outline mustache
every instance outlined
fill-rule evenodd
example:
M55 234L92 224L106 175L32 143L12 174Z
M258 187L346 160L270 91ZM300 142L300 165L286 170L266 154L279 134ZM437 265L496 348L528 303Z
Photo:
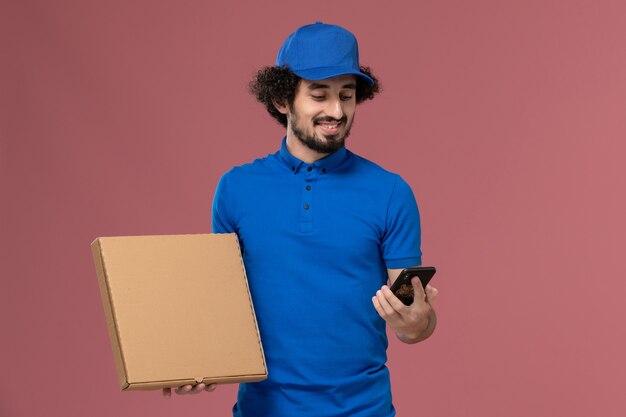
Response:
M313 119L313 122L317 124L317 123L322 122L330 122L347 123L347 117L345 116L340 119L332 118L334 117L324 116L326 117L321 117Z

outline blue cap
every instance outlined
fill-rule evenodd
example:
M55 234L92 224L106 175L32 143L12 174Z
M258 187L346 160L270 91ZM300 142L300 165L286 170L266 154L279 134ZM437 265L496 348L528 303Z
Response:
M352 74L359 76L369 84L374 84L373 79L360 71L358 52L358 46L356 38L351 32L339 26L318 22L310 25L302 26L289 36L280 49L276 62L276 66L286 66L299 77L309 80L319 80L343 75Z

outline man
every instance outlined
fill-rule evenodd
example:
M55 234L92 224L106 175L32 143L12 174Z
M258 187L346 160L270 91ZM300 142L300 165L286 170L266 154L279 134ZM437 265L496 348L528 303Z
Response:
M250 87L252 93L287 130L279 152L231 170L220 179L213 203L213 232L238 234L265 353L269 376L265 381L240 385L238 400L233 409L234 416L250 417L347 416L394 416L386 358L385 321L404 343L415 343L430 337L437 323L432 304L438 291L430 286L424 289L416 277L413 281L415 302L407 307L391 293L386 283L392 283L403 268L421 264L419 214L411 189L400 177L349 151L344 147L358 103L373 98L379 90L378 82L369 69L359 65L357 43L354 35L341 27L319 23L298 28L283 44L274 67L267 67L258 72ZM194 393L214 390L215 384L179 387L177 393Z

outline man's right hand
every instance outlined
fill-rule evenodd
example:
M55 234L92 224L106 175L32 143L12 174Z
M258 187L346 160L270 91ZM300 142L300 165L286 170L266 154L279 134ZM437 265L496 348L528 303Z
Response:
M175 393L180 395L193 394L197 394L203 392L213 392L216 388L217 384L207 384L201 383L194 386L190 385L185 385L174 389ZM163 396L167 398L171 397L172 388L163 388Z

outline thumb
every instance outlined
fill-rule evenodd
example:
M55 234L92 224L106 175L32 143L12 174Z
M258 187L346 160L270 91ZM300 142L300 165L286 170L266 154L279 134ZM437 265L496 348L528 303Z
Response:
M416 276L411 279L411 283L413 287L414 293L414 300L419 300L419 302L425 302L426 298L426 294L424 289L419 278Z
M172 397L171 396L171 388L164 388L163 387L162 392L163 397L168 398Z

